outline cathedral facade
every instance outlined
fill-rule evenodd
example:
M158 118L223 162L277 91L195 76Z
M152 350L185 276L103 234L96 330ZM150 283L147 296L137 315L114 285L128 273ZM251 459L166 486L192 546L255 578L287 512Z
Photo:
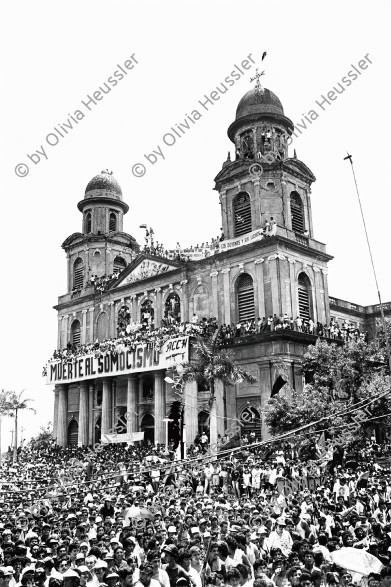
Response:
M235 324L276 316L286 316L290 319L312 319L314 323L329 324L331 316L365 328L371 314L374 325L378 308L368 312L363 308L328 296L327 265L332 258L314 234L311 207L311 187L316 177L302 161L288 155L287 141L293 130L293 123L285 116L281 102L273 92L258 86L244 95L238 105L234 122L229 126L228 135L235 148L235 160L227 159L214 181L221 207L223 238L207 251L191 251L187 254L167 255L152 247L140 248L134 238L123 231L123 218L128 210L120 186L111 173L103 172L90 181L78 206L82 216L82 231L70 235L62 245L67 257L68 291L58 299L58 350L69 344L82 345L117 338L123 329L142 322L158 328L168 316L182 323L215 317L219 324ZM124 353L113 367L97 357L76 361L70 368L61 360L48 364L48 383L54 386L54 436L61 447L70 444L93 445L116 428L118 420L126 414L126 432L131 435L142 431L145 442L167 443L169 408L175 398L175 392L166 377L173 375L169 359L174 349L166 347L157 358L155 351L135 349L132 357ZM257 378L254 384L243 383L217 390L215 410L216 433L223 435L232 419L238 418L257 432L258 438L267 436L264 415L266 404L282 373L299 393L304 388L300 362L303 351L317 339L314 335L290 329L280 329L232 339L230 346L238 362ZM184 388L186 442L191 443L207 418L208 392L193 383ZM181 359L191 357L192 346L186 336L177 338Z

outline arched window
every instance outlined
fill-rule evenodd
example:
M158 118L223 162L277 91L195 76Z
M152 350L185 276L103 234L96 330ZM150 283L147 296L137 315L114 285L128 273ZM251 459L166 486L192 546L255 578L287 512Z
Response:
M149 414L145 414L141 421L141 432L144 432L144 443L149 445L153 445L154 443L154 436L155 438L154 429L155 425L154 424L154 419L153 415Z
M80 289L83 287L84 277L84 266L83 261L80 257L78 258L77 258L74 264L73 271L73 287L76 289Z
M241 236L247 233L251 232L252 228L250 196L246 192L241 192L235 197L234 204L234 223L235 237Z
M128 332L127 328L129 325L131 321L131 315L129 307L125 305L122 305L118 312L118 322L117 324L118 336L125 336Z
M68 430L68 446L77 446L78 444L78 422L74 419L69 423Z
M86 233L87 234L91 233L92 229L92 216L91 212L87 212L89 213L86 213L85 223L85 227Z
M165 309L164 316L166 320L170 323L181 321L180 297L177 293L171 293L167 298L165 304Z
M153 304L151 300L147 299L142 304L140 310L140 320L141 322L144 326L153 327L154 323L154 309Z
M117 230L117 218L116 214L112 212L109 217L109 232L116 232Z
M71 326L71 340L72 344L79 345L80 345L81 339L81 326L79 320L74 320Z
M312 306L311 285L308 277L305 273L301 273L298 278L298 296L299 310L299 314L302 319L308 319L313 317Z
M114 259L113 270L114 273L119 273L124 269L126 268L127 264L125 260L122 257L118 256Z
M108 317L107 313L103 312L99 315L97 322L97 337L99 341L100 341L104 340L108 338Z
M253 278L248 274L244 273L238 278L237 289L238 313L238 317L240 322L255 319L255 310L254 295Z
M292 224L292 230L298 233L303 234L305 230L304 221L304 217L303 204L300 196L297 192L293 191L290 196L290 204Z

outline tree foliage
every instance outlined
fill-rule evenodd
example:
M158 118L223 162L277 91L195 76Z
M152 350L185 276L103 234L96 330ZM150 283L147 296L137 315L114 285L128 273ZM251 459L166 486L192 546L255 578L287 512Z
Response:
M54 445L52 424L50 421L45 427L41 426L38 434L29 441L28 446L32 448L35 451L45 450Z
M200 385L210 390L212 401L214 396L215 381L220 381L225 384L233 385L245 381L251 383L255 383L256 379L235 361L232 351L227 350L221 347L218 330L214 334L207 338L196 336L194 347L195 359L183 365L183 369L180 378L182 384L192 381L196 381Z
M324 437L338 438L338 444L344 445L359 441L365 433L381 425L383 428L390 425L390 417L385 415L391 411L391 386L384 357L384 351L379 340L369 343L362 341L351 341L344 344L331 344L319 338L315 345L310 345L303 357L302 365L304 374L308 382L300 396L294 392L284 396L280 395L270 399L266 421L273 435L277 435L321 420L308 431L294 435L297 444L314 446L316 438L324 431ZM365 399L366 412L359 411L359 418L352 413L338 415L342 412L354 412ZM385 396L377 401L370 401L381 393Z

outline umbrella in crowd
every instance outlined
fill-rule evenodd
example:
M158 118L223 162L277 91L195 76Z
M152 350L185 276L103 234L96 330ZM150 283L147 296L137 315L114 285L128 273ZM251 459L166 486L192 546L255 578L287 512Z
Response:
M336 551L330 553L330 556L334 563L343 568L352 572L367 576L371 573L379 573L384 566L377 557L374 556L364 550L351 547L344 547Z

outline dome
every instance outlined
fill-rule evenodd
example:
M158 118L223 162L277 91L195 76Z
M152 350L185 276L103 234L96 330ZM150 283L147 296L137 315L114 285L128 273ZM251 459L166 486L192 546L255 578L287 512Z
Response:
M283 107L278 97L273 92L268 89L264 88L262 92L255 88L253 88L246 93L241 99L236 110L236 120L248 115L261 114L266 114L270 113L284 115Z
M85 198L92 197L99 195L108 195L117 199L122 199L122 191L120 186L116 179L113 177L112 172L105 170L98 175L92 178L88 184L85 191ZM98 189L100 193L96 193Z

